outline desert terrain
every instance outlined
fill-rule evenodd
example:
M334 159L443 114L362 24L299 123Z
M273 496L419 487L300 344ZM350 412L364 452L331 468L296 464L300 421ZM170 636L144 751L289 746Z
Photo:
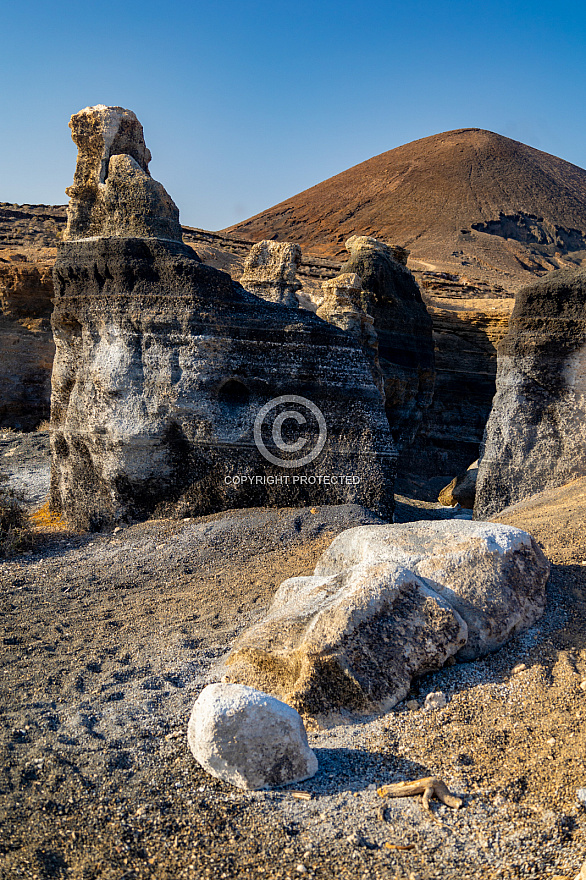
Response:
M178 210L162 185L151 179L141 125L129 110L100 107L85 109L98 127L102 114L115 114L123 147L113 150L107 184L96 184L103 153L81 137L68 236L63 206L0 204L0 488L15 492L30 518L26 541L0 561L0 590L3 597L0 880L170 880L206 877L459 879L536 878L574 880L586 857L586 519L586 476L537 493L493 518L531 533L551 562L545 614L498 651L466 664L451 658L441 670L414 678L408 697L377 716L341 710L326 721L305 717L310 744L319 759L319 772L308 781L267 791L240 790L206 774L188 751L186 731L189 714L203 687L224 677L224 662L236 637L263 618L282 580L311 573L334 537L353 526L384 521L364 503L239 508L200 490L207 516L192 513L199 500L183 481L199 439L188 431L208 422L241 453L239 431L254 407L259 375L267 395L296 374L340 417L348 389L360 404L334 452L379 456L392 502L390 404L419 429L398 451L394 522L472 519L472 510L440 505L438 492L477 458L494 394L498 347L508 331L516 290L557 268L580 268L586 248L586 171L516 142L475 128L449 132L385 153L220 234L179 225ZM302 245L296 280L301 310L290 314L239 285L253 242L260 238ZM393 327L385 314L349 309L371 343L315 316L327 282L340 278L348 261L371 279L385 276L384 298L364 286L364 303L406 306L404 326ZM464 803L457 811L434 800L427 812L420 797L381 798L380 785L436 776ZM580 401L582 323L580 281L575 284L567 355ZM157 482L156 456L168 449L176 483ZM193 390L194 363L210 371L210 386ZM121 210L106 209L100 200L119 186ZM368 240L343 246L356 233L380 237L387 245ZM563 428L575 423L554 407L547 408ZM53 424L46 423L53 363ZM155 508L152 497L167 490L170 503ZM205 486L220 478L208 459ZM212 358L200 343L213 328ZM145 486L143 511L131 506ZM55 361L50 315L60 346ZM99 531L73 526L75 515ZM374 413L370 433L356 431ZM565 324L547 316L562 337ZM57 255L56 291L50 274ZM382 359L372 357L373 334ZM121 443L120 424L132 426ZM408 345L412 361L400 365Z
M4 612L2 669L2 878L171 878L263 876L333 878L574 878L586 854L586 810L576 796L586 777L585 705L586 655L583 620L586 607L586 537L584 480L511 508L502 520L532 532L553 562L545 617L498 652L474 663L458 663L416 681L407 700L382 717L342 717L326 729L309 725L309 738L321 764L317 776L305 783L267 792L243 792L210 777L197 766L186 746L186 725L193 702L205 684L218 679L216 669L237 633L262 616L282 579L311 571L318 557L339 530L376 518L359 508L234 511L197 519L147 521L106 534L75 534L42 512L35 514L37 537L34 549L0 564ZM1 468L27 490L28 505L35 509L48 482L47 434L3 434ZM432 816L423 811L419 798L381 799L375 790L381 783L436 774L465 802L458 812L432 801ZM401 495L399 520L460 515L460 511ZM444 692L447 707L428 712L423 707L427 693Z

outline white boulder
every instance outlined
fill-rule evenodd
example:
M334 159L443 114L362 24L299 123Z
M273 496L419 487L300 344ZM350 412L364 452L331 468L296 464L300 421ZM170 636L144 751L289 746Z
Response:
M317 758L309 746L302 718L292 707L269 695L244 685L217 683L206 687L195 702L188 725L188 744L196 760L211 775L244 789L257 790L305 780L316 774L318 767Z
M459 520L433 522L421 521L405 524L357 527L341 533L324 553L316 566L315 576L331 576L360 563L376 561L398 563L418 575L428 588L448 602L466 622L468 629L467 642L458 653L458 659L470 660L498 649L517 631L531 626L542 614L545 607L545 586L549 573L549 563L534 539L528 533L516 528L496 523Z
M343 710L385 712L406 696L413 678L441 667L450 656L467 661L499 648L514 632L534 624L544 610L549 563L532 537L519 529L500 524L465 521L444 521L356 527L339 534L322 556L312 576L292 578L280 584L266 618L239 637L225 663L229 678L274 693L308 716L326 716Z

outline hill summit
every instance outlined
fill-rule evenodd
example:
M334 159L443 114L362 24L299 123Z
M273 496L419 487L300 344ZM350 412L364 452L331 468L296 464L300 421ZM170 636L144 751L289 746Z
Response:
M580 265L586 258L586 170L561 159L495 133L471 127L434 135L390 150L353 167L249 219L224 231L256 240L267 238L297 242L306 250L324 256L343 257L345 239L354 234L366 234L410 249L413 267L459 272L501 282L526 282L528 274L542 274L550 269Z

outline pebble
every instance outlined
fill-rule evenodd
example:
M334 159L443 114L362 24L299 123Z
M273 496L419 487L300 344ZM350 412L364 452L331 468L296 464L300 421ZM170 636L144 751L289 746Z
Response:
M307 872L307 868L302 864L297 864L296 869L297 873L304 874L308 873Z
M512 669L512 674L517 674L527 669L526 664L522 663L521 663L517 665Z
M583 680L580 684L580 688L585 691L586 691L586 680Z
M424 705L424 711L430 711L439 709L444 707L447 705L448 701L443 691L429 693L426 697Z
M417 710L421 707L420 706L417 700L410 700L405 703L407 709L413 710Z
M583 806L586 807L586 788L579 788L576 793L578 802Z

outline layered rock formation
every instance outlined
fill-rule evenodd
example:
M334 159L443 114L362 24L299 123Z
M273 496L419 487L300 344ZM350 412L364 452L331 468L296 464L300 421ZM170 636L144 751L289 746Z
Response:
M586 270L554 272L518 293L508 331L498 348L497 390L486 429L477 482L475 517L488 518L508 506L546 489L560 486L586 474Z
M500 291L481 289L457 278L443 282L423 276L422 281L423 297L433 324L436 378L432 403L424 414L419 431L412 445L401 453L400 472L415 474L427 479L442 475L445 483L466 469L477 457L494 395L497 364L497 346L506 333L514 299Z
M132 114L119 108L89 108L71 119L80 147L78 180L86 182L87 206L80 188L74 188L66 241L60 250L54 273L56 297L53 325L57 350L52 377L52 504L79 527L99 527L131 517L144 517L156 510L179 515L207 513L231 507L357 502L388 516L392 510L394 452L382 404L358 341L309 313L259 299L223 273L202 264L193 250L180 242L169 196L148 176L142 131ZM109 190L112 164L116 186ZM112 134L116 118L122 134ZM121 156L111 150L130 149Z
M496 345L505 333L513 300L501 289L473 283L465 278L432 271L414 272L433 323L436 375L433 402L425 412L414 443L402 452L399 471L427 478L443 475L445 484L476 458L495 391ZM50 404L50 375L54 347L50 330L28 329L12 313L3 320L6 344L0 346L0 352L6 356L5 380L0 388L0 405L7 426L30 429L47 416ZM12 266L12 255L17 256L47 275L55 257L55 250L36 246L49 240L55 244L65 221L66 209L43 206L6 206L6 211L0 206L0 245L5 241L20 245L17 255L12 249L0 250L0 265ZM320 316L347 330L353 322L347 304L336 303L337 292L355 302L354 293L333 282L342 269L339 262L304 254L298 266L297 277L303 287L295 293L300 306L311 311L321 310ZM234 280L240 279L251 244L243 239L182 227L184 241L194 247L207 264L229 272ZM364 350L371 362L379 343L371 334L365 319L366 346ZM391 247L396 262L406 261L406 253L397 247ZM31 308L38 295L28 283L25 289L31 293ZM45 323L51 308L48 301Z
M384 380L385 408L395 443L400 450L413 442L425 411L432 401L435 375L432 324L414 277L406 267L396 261L393 249L381 242L365 236L353 236L345 243L351 257L342 267L342 272L357 274L362 282L361 306L364 312L372 317L378 343L378 359Z
M66 224L66 206L37 205L4 203L0 202L0 251L14 252L15 250L21 253L26 249L29 253L29 261L34 262L31 251L37 257L46 255L46 250L55 248L61 237Z
M264 240L254 245L246 259L240 282L245 289L270 302L276 302L292 308L298 308L299 304L296 294L302 286L296 277L301 257L301 250L298 245Z
M531 625L543 614L549 563L532 537L518 529L496 524L455 521L358 527L339 534L318 562L313 576L292 578L280 584L266 618L239 637L225 663L230 679L270 691L306 714L327 715L341 708L362 711L386 711L406 696L413 677L440 668L451 655L469 661L499 648L513 633Z
M379 348L378 336L374 328L374 318L365 311L362 300L364 295L361 278L355 273L343 273L322 283L322 301L315 314L322 319L353 335L360 341L362 349L371 367L372 377L384 400L385 381L380 365L378 352Z

